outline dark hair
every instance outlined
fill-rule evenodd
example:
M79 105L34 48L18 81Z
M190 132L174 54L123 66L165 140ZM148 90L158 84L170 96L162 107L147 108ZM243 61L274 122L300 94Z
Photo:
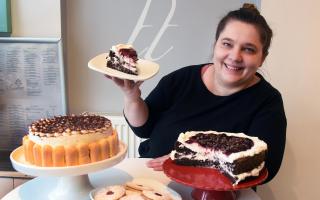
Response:
M267 57L269 47L270 47L272 37L273 33L271 29L264 18L257 9L254 4L250 4L246 3L241 8L237 10L231 11L225 16L221 19L217 27L215 38L216 42L217 41L221 33L224 29L228 22L232 20L236 20L251 24L255 26L260 34L260 40L263 46L263 55Z

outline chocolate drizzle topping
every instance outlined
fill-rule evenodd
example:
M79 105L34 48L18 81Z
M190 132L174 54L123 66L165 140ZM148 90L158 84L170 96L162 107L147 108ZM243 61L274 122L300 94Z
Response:
M111 121L108 119L102 116L84 114L86 115L76 115L58 116L51 118L42 119L32 123L29 127L30 131L35 133L40 132L38 133L50 134L67 132L78 131L87 131L99 129L106 128L111 126Z
M205 148L209 148L222 151L224 154L229 155L232 153L234 153L247 150L251 148L254 145L252 140L248 138L239 137L233 136L229 136L225 134L208 134L200 133L198 134L193 136L188 140L185 142L189 144L197 142L199 145Z

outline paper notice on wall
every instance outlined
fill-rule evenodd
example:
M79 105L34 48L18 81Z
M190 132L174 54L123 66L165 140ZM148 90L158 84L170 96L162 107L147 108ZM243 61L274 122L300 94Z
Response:
M33 121L42 118L57 115L65 114L64 84L64 80L61 63L59 44L54 42L48 43L32 43L28 42L24 43L10 42L12 43L0 43L0 138L0 150L11 150L21 145L22 138L27 132L29 124Z

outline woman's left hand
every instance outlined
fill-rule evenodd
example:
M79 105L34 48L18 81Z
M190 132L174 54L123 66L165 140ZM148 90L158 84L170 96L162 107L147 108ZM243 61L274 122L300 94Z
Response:
M153 159L149 161L146 163L147 167L152 168L153 168L154 171L163 171L163 165L164 161L168 159L169 158L169 154L167 155Z

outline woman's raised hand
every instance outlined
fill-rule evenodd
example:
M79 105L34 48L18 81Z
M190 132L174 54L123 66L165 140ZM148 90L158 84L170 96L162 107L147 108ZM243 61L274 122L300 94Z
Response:
M106 75L104 76L111 80L122 90L124 94L126 99L130 101L131 100L135 100L141 97L141 92L140 87L143 82L144 81L135 81L124 79L120 79L115 77L111 77L111 76Z

